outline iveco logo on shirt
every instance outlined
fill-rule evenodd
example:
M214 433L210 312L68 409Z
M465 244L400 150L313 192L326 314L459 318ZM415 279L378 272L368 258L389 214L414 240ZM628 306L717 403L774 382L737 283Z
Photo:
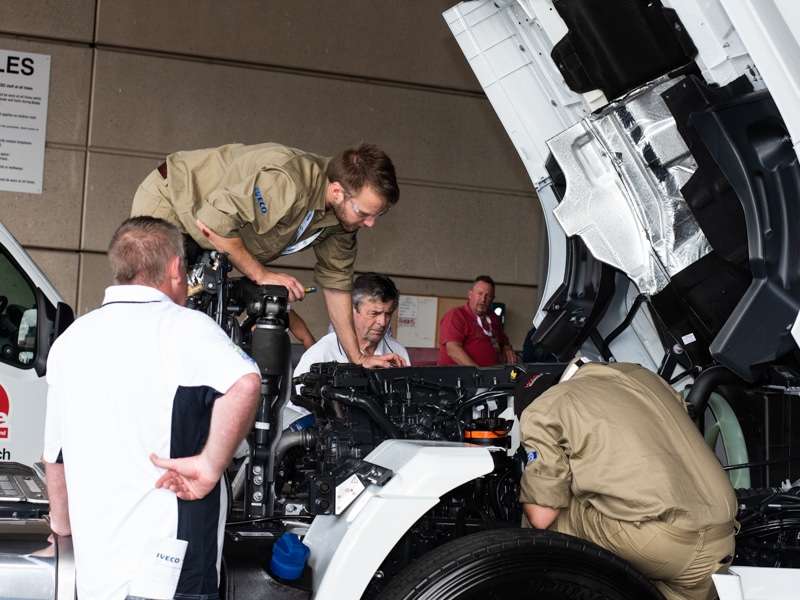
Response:
M260 191L259 187L254 187L254 193L262 214L266 214L268 211Z
M181 559L177 557L170 556L159 553L157 553L157 558L161 560L163 560L167 562L176 563L176 564L181 562Z

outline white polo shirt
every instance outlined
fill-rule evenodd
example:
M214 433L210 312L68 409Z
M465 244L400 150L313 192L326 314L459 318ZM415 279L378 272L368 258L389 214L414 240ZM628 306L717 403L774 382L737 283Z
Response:
M76 564L79 598L123 600L127 594L128 584L149 536L178 538L189 541L178 591L196 589L218 574L226 506L224 486L220 485L201 501L181 502L172 491L153 487L163 471L150 463L149 454L174 458L199 454L206 441L214 401L245 374L260 372L252 359L231 342L219 326L205 314L178 306L156 288L128 285L108 287L102 307L76 320L53 344L48 361L48 393L44 459L52 463L63 453Z
M311 365L316 363L331 362L349 363L351 362L344 351L335 333L328 333L303 353L294 371L293 377L310 371ZM394 353L404 358L406 364L410 366L410 360L406 348L399 342L386 334L379 343L374 355Z
M330 362L351 363L343 349L335 332L331 332L324 336L316 343L303 353L293 373L294 377L309 372L312 364ZM380 342L375 352L376 355L394 353L403 357L407 365L411 365L407 350L402 344L387 334ZM301 417L310 413L306 409L289 402L283 413L284 428ZM295 386L298 394L300 386Z

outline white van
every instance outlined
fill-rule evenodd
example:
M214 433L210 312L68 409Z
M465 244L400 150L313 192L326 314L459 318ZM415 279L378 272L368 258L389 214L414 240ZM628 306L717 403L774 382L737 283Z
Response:
M5 226L0 222L0 461L32 465L40 460L43 444L47 385L44 379L47 355L52 342L74 319L73 311Z

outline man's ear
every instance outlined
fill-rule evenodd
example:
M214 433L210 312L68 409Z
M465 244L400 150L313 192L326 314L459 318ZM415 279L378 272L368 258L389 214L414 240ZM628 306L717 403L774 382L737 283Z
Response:
M183 262L179 256L173 256L169 261L168 265L167 274L170 279L180 278L182 275L182 264Z
M186 301L187 288L186 287L186 278L182 259L178 256L174 256L168 261L166 276L159 289L172 299L175 303L184 306Z

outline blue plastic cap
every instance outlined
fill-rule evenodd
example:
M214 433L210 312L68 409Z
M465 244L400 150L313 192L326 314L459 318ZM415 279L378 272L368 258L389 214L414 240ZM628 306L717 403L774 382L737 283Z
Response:
M315 418L313 414L308 414L298 419L289 425L289 428L293 431L298 431L304 429L308 429L314 426Z
M272 557L270 563L270 569L274 575L286 580L295 580L300 578L309 555L310 549L304 545L297 534L287 532L274 544Z

